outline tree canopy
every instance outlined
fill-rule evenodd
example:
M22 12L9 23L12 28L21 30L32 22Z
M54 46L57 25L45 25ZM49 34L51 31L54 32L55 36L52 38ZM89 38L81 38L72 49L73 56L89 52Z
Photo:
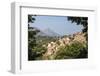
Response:
M86 32L87 32L88 26L88 17L72 17L68 16L68 20L72 22L72 23L76 23L78 25L83 25L84 29L81 31Z
M86 41L88 38L88 17L73 17L69 16L67 17L68 21L72 21L70 22L75 23L78 25L83 25L83 27L82 32L85 33Z

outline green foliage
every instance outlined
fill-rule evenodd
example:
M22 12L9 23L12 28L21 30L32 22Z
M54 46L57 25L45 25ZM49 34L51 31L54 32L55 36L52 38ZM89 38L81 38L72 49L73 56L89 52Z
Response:
M59 50L56 55L55 59L62 59L75 58L87 58L87 48L86 44L81 43L77 42L74 42L70 45L64 46L60 48L59 49Z
M33 47L34 49L37 44L36 41L36 36L35 38L36 34L40 31L39 30L35 30L32 26L31 28L29 23L34 23L35 19L33 16L34 15L28 15L28 60L34 60L36 56L37 58L38 55L36 51L33 51Z
M36 42L35 34L36 36L36 31L28 31L28 60L34 60L35 55L36 57L36 52L33 52L32 49L37 45Z
M41 46L42 45L38 45L34 47L33 46L32 52L35 54L33 58L35 59L33 60L41 60L42 58L43 53L45 53L47 49L46 48Z
M72 21L73 24L74 22L78 24L76 25L80 25L87 26L88 24L88 17L70 17L69 15L68 20Z
M83 25L83 27L82 32L85 33L86 40L88 40L88 36L87 38L88 34L88 17L71 17L69 15L67 19L73 23L76 23L78 25Z
M28 23L34 23L35 19L34 17L31 17L36 15L28 15Z

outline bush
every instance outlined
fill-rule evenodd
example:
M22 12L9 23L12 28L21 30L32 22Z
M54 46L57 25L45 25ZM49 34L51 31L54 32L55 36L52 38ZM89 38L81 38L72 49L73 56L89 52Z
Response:
M55 57L55 59L63 59L76 58L87 58L87 52L88 54L87 49L87 45L85 43L73 42L72 44L64 46L65 47L60 47Z
M36 46L32 49L31 56L32 54L31 59L32 60L41 60L42 58L43 53L45 53L47 49L39 45Z

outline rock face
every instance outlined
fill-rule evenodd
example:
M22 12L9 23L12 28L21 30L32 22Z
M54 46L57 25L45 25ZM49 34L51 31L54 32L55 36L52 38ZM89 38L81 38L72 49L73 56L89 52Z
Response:
M52 42L48 43L47 47L47 51L46 52L43 56L43 59L51 59L51 61L54 57L59 48L63 46L69 45L74 42L77 41L81 43L82 43L86 42L86 38L85 38L83 33L79 32L75 34L74 35L72 39L71 39L68 37L61 38L57 41L59 42Z

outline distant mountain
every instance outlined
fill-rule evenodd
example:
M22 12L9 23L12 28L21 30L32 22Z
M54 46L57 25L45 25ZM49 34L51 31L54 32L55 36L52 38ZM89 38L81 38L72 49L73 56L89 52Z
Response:
M59 34L48 28L43 31L45 33L49 36L61 36Z
M39 36L47 36L53 37L57 36L55 37L60 36L59 34L48 28L44 30L40 30L40 32L36 35Z
M36 35L39 36L47 36L47 34L41 31Z

